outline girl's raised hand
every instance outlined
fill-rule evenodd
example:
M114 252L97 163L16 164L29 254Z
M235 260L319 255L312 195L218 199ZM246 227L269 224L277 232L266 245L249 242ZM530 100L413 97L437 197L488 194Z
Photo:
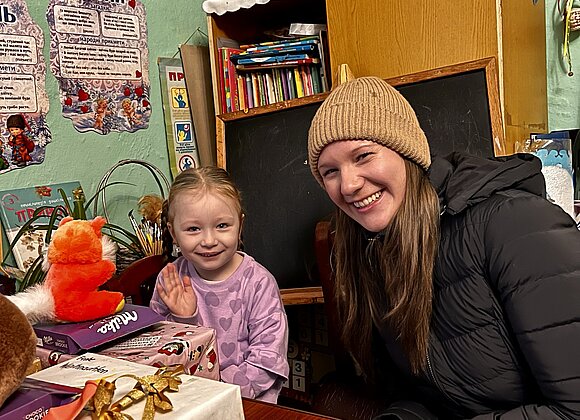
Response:
M187 276L183 276L182 282L173 263L168 263L161 272L164 284L158 283L156 287L161 298L173 315L184 318L193 316L197 308L197 297L191 285L191 279Z

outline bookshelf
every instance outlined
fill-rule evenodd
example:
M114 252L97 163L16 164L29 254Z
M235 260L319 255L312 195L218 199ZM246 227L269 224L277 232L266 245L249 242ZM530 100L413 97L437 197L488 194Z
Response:
M216 117L216 133L217 165L227 169L225 154L226 147L224 130L226 123L263 115L270 115L277 112L302 107L314 103L318 103L326 97L325 93L315 94L298 98L280 101L274 103L233 112L222 113L222 96L219 89L221 68L219 59L221 46L228 46L228 40L233 40L237 45L252 44L273 40L266 32L275 31L288 26L292 23L315 24L326 24L326 2L322 0L276 0L263 4L257 4L250 8L226 13L222 15L208 14L207 18L208 30L208 37L214 106ZM300 305L324 302L321 287L299 287L282 288L281 293L285 305ZM329 86L331 82L331 75L327 74L327 79ZM330 63L326 62L326 67L330 72ZM311 236L314 243L314 229Z
M324 0L277 0L264 4L257 4L249 9L241 9L235 12L229 12L222 15L209 14L207 18L214 105L216 116L232 111L224 111L222 95L220 91L220 75L222 68L220 61L221 52L219 47L233 47L244 44L252 44L275 40L269 33L288 27L292 23L326 24L326 5ZM253 111L273 104L263 104L249 109ZM331 76L329 73L326 78L329 85L331 82ZM330 63L326 62L326 66L330 70ZM290 101L302 99L302 98L285 100ZM327 60L329 59L329 54L325 54ZM245 106L246 111L249 106Z

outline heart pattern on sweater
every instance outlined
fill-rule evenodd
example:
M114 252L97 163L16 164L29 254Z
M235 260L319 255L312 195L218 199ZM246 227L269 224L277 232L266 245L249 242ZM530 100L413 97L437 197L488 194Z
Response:
M226 358L228 358L234 353L235 349L235 343L222 343L220 347L223 354Z
M220 302L219 297L213 292L208 292L205 296L204 298L206 305L215 307L219 306Z
M241 299L238 298L229 302L229 305L232 310L234 314L238 312L241 309L242 303Z
M277 358L276 357L272 357L262 356L260 360L261 360L262 367L263 366L267 368L272 368L275 366Z
M219 324L222 328L224 331L228 331L232 323L232 319L230 318L225 318L223 317L219 319Z

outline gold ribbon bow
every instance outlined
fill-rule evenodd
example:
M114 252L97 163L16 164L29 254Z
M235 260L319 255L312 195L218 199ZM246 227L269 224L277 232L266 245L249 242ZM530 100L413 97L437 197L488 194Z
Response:
M114 381L110 382L105 379L101 379L98 384L95 394L89 402L87 406L92 412L92 416L93 420L133 420L131 416L121 412L123 410L146 397L146 402L142 420L153 420L155 415L156 410L165 411L170 411L173 407L171 402L165 394L165 391L177 391L182 379L177 376L184 373L184 369L183 365L174 365L158 369L155 374L139 377L135 375L129 374L118 376ZM133 389L115 403L111 404L112 399L116 388L115 383L118 379L126 377L132 378L137 381Z

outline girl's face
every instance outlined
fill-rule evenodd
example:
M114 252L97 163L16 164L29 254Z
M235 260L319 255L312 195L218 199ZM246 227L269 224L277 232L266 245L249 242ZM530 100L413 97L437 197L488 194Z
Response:
M225 280L233 273L242 261L242 256L237 253L240 230L240 219L233 199L219 195L205 192L201 194L184 191L177 195L172 204L174 218L168 225L171 235L180 248L183 256L192 263L199 275L206 280L215 281Z
M363 140L348 140L333 142L324 148L319 156L318 169L322 177L325 189L330 198L341 210L367 230L371 232L379 232L387 227L403 202L406 186L406 173L404 159L397 153L386 147L371 141Z
M14 136L16 136L20 135L23 131L21 128L15 127L10 127L9 130L10 134Z

